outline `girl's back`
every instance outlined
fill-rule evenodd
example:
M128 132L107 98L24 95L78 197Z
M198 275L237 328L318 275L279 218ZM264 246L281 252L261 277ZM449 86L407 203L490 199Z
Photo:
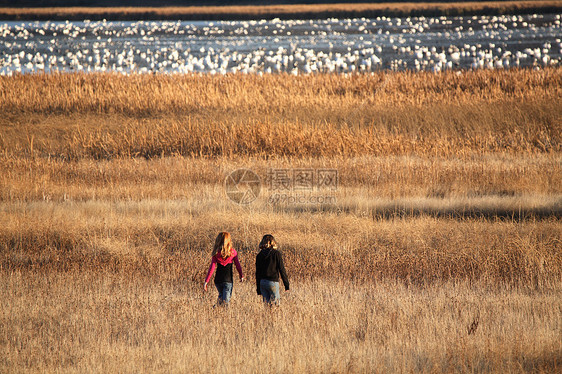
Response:
M261 250L256 257L256 290L258 295L262 295L265 302L270 303L274 302L278 304L279 298L279 276L281 276L286 291L289 291L289 280L284 266L282 254L277 249L277 245L272 235L265 235L260 243Z

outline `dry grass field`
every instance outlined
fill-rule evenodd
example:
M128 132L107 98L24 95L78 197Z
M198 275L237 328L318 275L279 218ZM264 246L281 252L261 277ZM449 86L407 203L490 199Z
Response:
M74 272L48 273L33 277L20 273L2 273L2 296L11 300L2 306L2 368L6 371L35 372L218 372L310 372L314 373L397 372L558 372L560 367L560 294L552 291L529 292L518 289L486 289L464 283L422 287L406 287L400 283L388 281L359 285L349 281L318 279L305 282L284 298L279 309L270 310L261 305L251 286L235 283L232 303L228 310L211 310L214 295L202 294L200 289L178 279L170 280L142 274L118 275L112 273Z
M502 14L522 14L552 12L559 12L562 8L561 0L532 0L530 1L489 1L447 2L403 2L340 4L280 5L217 6L185 7L113 7L109 8L91 7L72 7L14 8L0 8L0 19L13 20L43 19L48 20L74 20L93 19L126 20L150 19L159 20L166 19L179 20L241 20L270 18L293 19L300 18L311 19L337 17L364 17L368 18L382 16L404 17L411 16L449 16L483 14L487 15Z
M336 372L559 372L562 366L562 159L561 146L562 68L541 70L484 71L434 74L390 73L346 76L126 76L107 74L61 74L0 77L0 299L0 372ZM337 169L339 181L330 201L311 204L271 202L270 169ZM217 232L230 231L249 282L236 282L230 308L214 308L216 290L204 293L201 287ZM263 234L273 233L280 245L291 281L291 291L283 294L280 308L265 308L255 293L253 269L258 242ZM240 205L227 199L224 177L237 168L251 168L262 179L261 194L252 204Z
M511 155L539 154L556 155L561 151L562 85L562 68L553 68L540 71L523 70L432 73L380 73L345 77L334 75L319 75L292 77L286 75L254 76L187 76L95 74L44 74L0 77L0 147L8 154L29 154L67 159L171 156L208 157L303 157L402 156L406 155L456 157L464 158L487 153Z

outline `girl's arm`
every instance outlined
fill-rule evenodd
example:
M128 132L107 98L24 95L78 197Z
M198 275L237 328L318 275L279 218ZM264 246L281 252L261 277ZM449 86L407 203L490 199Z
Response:
M276 252L278 253L278 266L279 272L281 277L286 291L290 290L289 289L289 281L284 265L282 255L280 252Z
M256 290L258 295L261 295L260 286L260 280L261 280L260 276L260 272L258 268L258 259L256 256L256 273L255 271L256 279Z
M242 280L244 278L241 265L238 258L238 255L236 255L233 260L235 264L237 270L239 274L240 279Z
M208 272L205 279L205 283L206 285L209 281L216 267L216 260L214 256L212 258L211 264L209 268Z

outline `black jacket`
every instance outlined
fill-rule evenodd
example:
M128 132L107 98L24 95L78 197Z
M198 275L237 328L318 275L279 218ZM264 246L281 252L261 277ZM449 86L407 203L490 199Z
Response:
M215 284L228 283L233 283L233 268L232 270L233 265L232 262L224 266L223 264L217 263L217 268L215 277L214 282Z
M261 279L265 279L276 282L279 282L279 276L280 274L286 291L289 290L289 280L284 265L281 253L277 250L273 249L262 249L256 257L256 286L258 295L261 294L260 289L260 283Z

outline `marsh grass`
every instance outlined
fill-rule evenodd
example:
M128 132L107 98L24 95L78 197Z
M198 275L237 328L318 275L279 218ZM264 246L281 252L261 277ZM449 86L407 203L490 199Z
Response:
M461 158L412 156L308 158L297 159L293 158L266 159L252 158L201 158L167 157L147 160L143 158L123 158L108 160L87 159L68 161L52 158L0 157L0 166L3 171L0 177L0 201L86 201L92 199L102 199L111 201L153 199L188 199L212 196L218 200L225 198L224 182L227 175L238 168L252 169L261 179L263 197L272 192L268 171L278 169L313 169L332 168L338 171L339 185L336 195L342 209L349 206L361 207L411 199L420 203L448 199L451 203L497 201L510 202L528 207L542 205L541 201L554 207L556 198L562 193L560 181L561 161L557 153L534 155L493 154ZM526 200L536 202L527 205Z
M461 157L473 154L494 153L522 154L560 152L560 135L562 68L552 68L539 71L525 70L430 73L382 73L349 76L321 75L294 77L285 75L255 76L196 76L89 74L43 74L0 77L0 109L5 114L0 121L0 143L6 155L30 154L68 159L139 157L150 158L175 155L195 157L337 157L405 155Z
M0 336L2 355L0 366L3 370L84 372L117 371L259 372L266 368L273 372L449 372L453 371L518 372L556 372L560 367L560 292L529 293L515 289L499 289L482 292L480 288L464 283L449 283L435 287L408 287L388 281L365 285L339 279L306 281L298 284L290 293L284 293L280 309L265 308L255 293L253 285L236 283L230 308L213 309L214 291L204 295L198 286L182 279L169 280L135 274L125 275L75 271L63 273L53 272L45 274L30 272L2 273L0 296L11 301L2 307L0 315L3 327ZM473 333L466 332L477 316L480 322Z
M560 134L561 68L541 71L468 72L438 74L382 73L371 76L250 77L240 76L137 76L65 74L0 77L0 351L0 372L262 372L264 367L273 372L559 372L561 363L562 225ZM268 170L279 168L336 168L339 182L332 202L325 204L283 204L268 201ZM209 263L211 246L218 231L231 232L249 283L236 283L231 307L214 310L215 290L203 293L202 282ZM265 233L272 233L280 244L292 282L278 309L265 309L255 292L253 264L258 242ZM262 178L262 194L250 205L238 205L226 198L224 178L236 168L250 168Z
M236 233L235 244L243 256L254 251L262 233L272 232L282 243L293 277L300 279L332 277L367 282L386 279L395 279L405 283L429 284L451 280L464 280L491 284L509 284L542 289L555 286L560 280L562 268L560 246L561 228L556 218L526 221L457 219L422 216L418 217L373 218L356 212L300 211L265 204L248 208L235 206L230 202L205 198L200 192L198 197L187 200L145 200L138 202L37 202L2 205L2 228L0 232L1 265L5 271L40 270L66 271L76 269L91 271L101 268L118 272L132 273L163 274L196 282L204 276L210 244L218 228ZM251 259L245 264L251 268Z

